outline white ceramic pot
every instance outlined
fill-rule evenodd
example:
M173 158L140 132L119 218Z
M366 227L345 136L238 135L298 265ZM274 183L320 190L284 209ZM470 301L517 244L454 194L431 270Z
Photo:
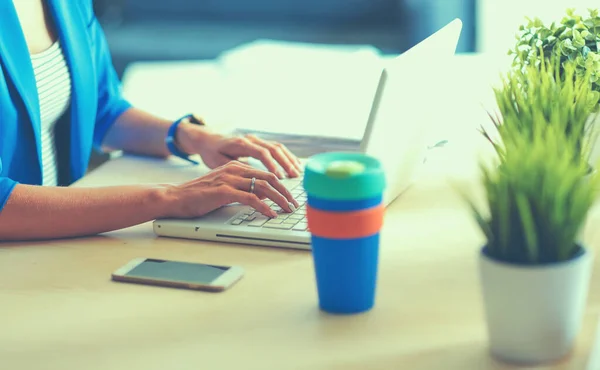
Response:
M587 296L591 270L591 252L586 250L583 254L567 262L541 266L527 266L508 264L493 260L482 253L480 257L480 273L490 348L492 355L501 361L526 365L541 364L561 359L569 353L579 332Z

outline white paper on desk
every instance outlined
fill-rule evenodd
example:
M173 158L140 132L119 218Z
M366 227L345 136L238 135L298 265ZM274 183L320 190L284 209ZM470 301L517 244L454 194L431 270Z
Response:
M354 139L362 138L381 72L382 62L376 49L368 46L351 48L271 41L259 41L225 53L220 59L229 97L233 103L229 117L234 126L258 131L327 137L340 137Z

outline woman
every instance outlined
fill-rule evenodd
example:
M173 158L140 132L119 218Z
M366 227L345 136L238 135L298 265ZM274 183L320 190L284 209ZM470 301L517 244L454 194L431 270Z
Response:
M279 144L265 142L255 137L231 138L212 133L191 115L175 122L166 121L130 106L121 96L119 84L102 30L93 12L91 0L0 0L0 240L42 239L88 235L122 228L164 217L197 217L223 205L235 202L246 204L269 216L276 216L260 199L269 198L288 211L297 204L277 178L299 176L300 164L292 154ZM117 149L139 154L164 157L174 154L184 157L198 153L207 166L214 169L204 176L180 185L142 185L99 188L72 188L57 186L68 184L82 177L86 171L92 146L101 149ZM260 159L271 172L259 171L234 160L240 157L254 157Z

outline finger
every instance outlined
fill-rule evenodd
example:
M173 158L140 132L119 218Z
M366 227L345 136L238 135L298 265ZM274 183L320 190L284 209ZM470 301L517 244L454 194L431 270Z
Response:
M286 172L290 177L297 177L300 173L293 159L288 156L286 152L282 151L281 144L275 144L269 143L255 136L248 136L248 139L253 143L264 148L268 149L271 155Z
M267 204L260 200L257 196L246 191L239 190L232 187L227 190L228 192L227 196L230 203L237 202L249 206L253 208L257 211L268 217L275 218L277 217L277 213L270 208Z
M252 186L252 179L239 174L232 174L225 177L225 182L231 186L239 190L254 194L260 198L269 198L280 207L287 212L293 212L298 206L294 199L289 200L280 192L270 185L268 181L255 177L254 188ZM272 173L262 172L268 176L275 177Z
M286 157L295 167L297 170L299 174L304 172L303 171L303 166L298 157L293 154L284 144L280 143L272 143L272 146L273 145L279 148L279 149Z
M254 177L257 179L263 180L269 183L272 187L286 198L288 202L291 202L296 208L300 207L298 203L290 192L273 173L263 171L250 167L245 168L239 168L239 174L244 177L250 179Z
M227 173L234 173L236 174L245 169L250 169L254 168L249 164L239 159L233 159L229 158L227 162L215 169L217 171L224 171Z
M221 153L232 158L236 158L251 157L260 160L269 172L274 172L279 178L284 178L284 173L279 168L276 162L272 157L268 150L253 143L245 137L237 137L228 140L225 146L220 149Z
M268 171L276 174L278 178L282 179L285 177L284 173L280 170L278 165L268 149L257 144L249 140L247 140L244 145L246 146L247 155L248 155L261 161Z
M299 159L283 144L279 143L280 144L277 144L286 156L295 166L299 173L303 173L303 167Z
M274 145L270 145L267 149L269 150L272 156L284 170L288 175L290 177L298 177L300 173L299 172L295 165L280 148ZM268 145L270 144L265 144Z
M278 191L270 185L270 183L264 180L256 179L255 184L254 192L258 197L264 196L270 199L274 202L280 207L287 212L291 212L295 211L295 206L290 203L290 201ZM248 182L248 186L251 187L251 178Z
M298 171L302 172L302 163L300 163L300 159L293 154L286 146L280 143L279 142L279 147L280 145L281 149L285 154L294 164L298 170Z
M285 161L289 161L296 169L301 170L301 164L297 157L291 153L287 147L283 143L273 142L267 141L255 135L250 134L245 137L249 140L254 143L267 148L267 149L271 150L273 155L275 151L281 152L281 155L285 156Z
M227 164L240 167L241 168L256 168L254 167L246 161L242 159L229 159L229 161Z

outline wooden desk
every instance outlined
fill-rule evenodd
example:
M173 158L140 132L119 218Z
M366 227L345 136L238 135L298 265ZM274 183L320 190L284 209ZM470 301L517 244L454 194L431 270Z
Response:
M41 243L0 244L0 369L100 369L407 369L511 369L492 360L488 354L477 268L477 255L482 239L460 199L454 193L447 180L474 187L474 151L461 144L431 159L415 185L389 208L383 230L377 303L372 312L355 316L332 316L318 311L310 252L201 242L154 237L150 223L97 237ZM247 271L246 276L228 292L216 294L110 282L110 273L131 259L141 256L224 264L242 265ZM158 181L180 181L197 175L199 170L177 161L166 162L128 157L122 157L106 164L76 185L91 186ZM573 356L552 369L583 369L593 340L600 300L600 278L596 272L593 278L583 329ZM595 246L600 242L598 235L588 228L588 245ZM590 221L598 225L600 213L596 211Z

